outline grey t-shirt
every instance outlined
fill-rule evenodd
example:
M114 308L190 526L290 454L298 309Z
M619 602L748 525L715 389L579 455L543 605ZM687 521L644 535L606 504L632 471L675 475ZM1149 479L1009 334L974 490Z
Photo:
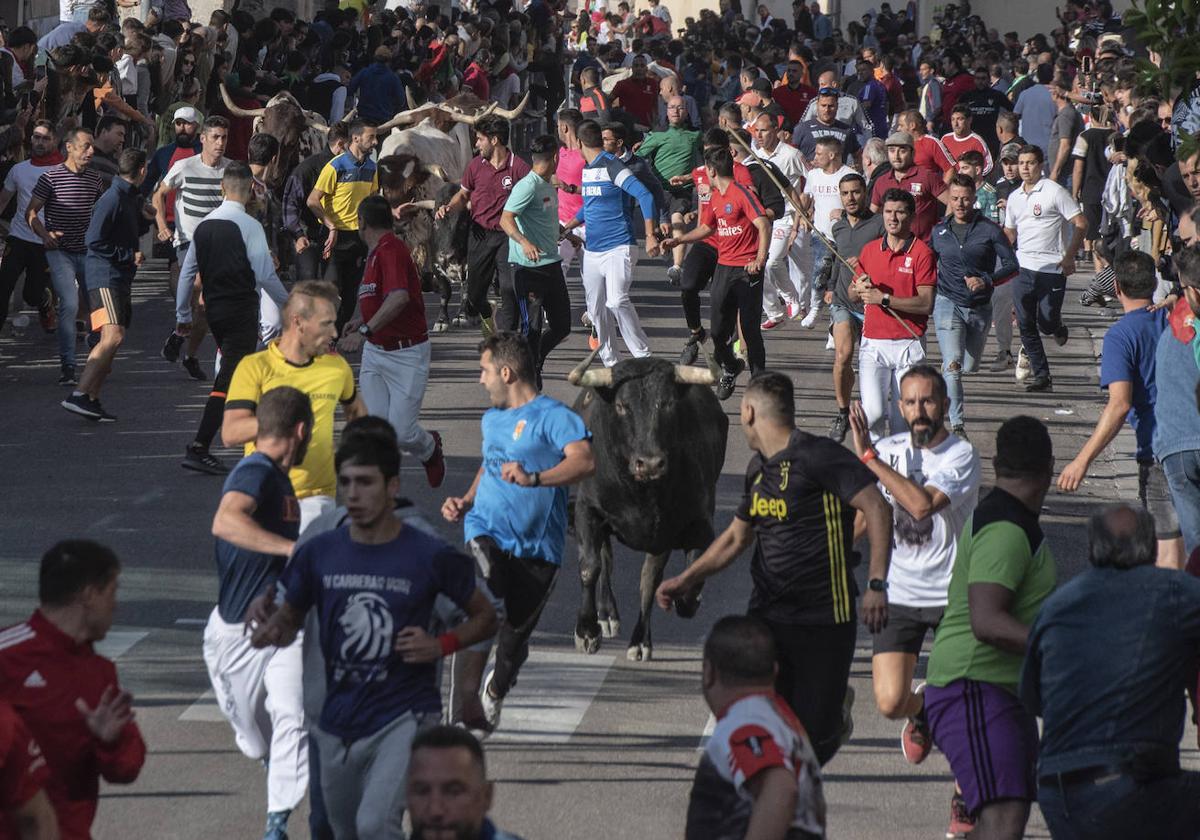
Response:
M839 252L848 257L852 256L857 257L867 243L879 239L884 235L883 224L883 217L881 213L872 214L867 209L867 216L852 226L844 215L833 224L832 236ZM830 286L833 291L833 303L843 306L860 315L863 313L862 302L850 300L848 293L848 287L853 278L848 268L834 257Z
M1068 140L1065 156L1068 162L1076 139L1083 130L1083 122L1079 113L1070 102L1058 110L1051 128L1049 143L1046 153L1048 172L1052 172L1058 156L1060 141L1064 139ZM1064 182L1072 169L1065 163L1058 179L1060 183Z

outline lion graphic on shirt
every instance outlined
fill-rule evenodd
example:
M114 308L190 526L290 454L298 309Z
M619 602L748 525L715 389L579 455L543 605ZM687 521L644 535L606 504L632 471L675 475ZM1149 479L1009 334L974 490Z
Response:
M361 592L348 597L338 622L345 636L340 649L340 658L347 663L371 663L386 659L392 649L393 633L393 617L384 598L373 592Z

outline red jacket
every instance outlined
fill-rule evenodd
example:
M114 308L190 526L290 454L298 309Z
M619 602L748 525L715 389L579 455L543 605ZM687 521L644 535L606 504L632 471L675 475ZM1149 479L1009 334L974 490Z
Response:
M128 724L114 744L105 745L92 734L75 704L78 698L94 709L107 686L119 686L115 666L110 660L95 653L90 643L77 644L36 611L27 622L0 631L0 700L10 703L21 716L44 753L51 775L45 788L57 814L62 840L89 840L96 809L100 777L111 783L131 783L136 779L145 761L146 748L136 724ZM0 840L9 840L5 829L0 826Z
M0 836L16 835L5 815L23 806L45 787L49 773L45 759L25 724L9 704L0 702Z

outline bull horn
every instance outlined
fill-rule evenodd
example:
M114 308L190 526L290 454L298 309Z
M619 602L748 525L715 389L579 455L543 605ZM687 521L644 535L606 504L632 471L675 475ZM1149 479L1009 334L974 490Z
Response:
M411 125L422 119L425 112L432 110L438 106L428 103L427 104L414 109L403 111L396 115L391 119L379 125L376 129L377 133L382 134L395 128Z
M674 365L676 383L709 386L713 385L718 381L712 370L688 365Z
M343 116L341 121L348 123L353 121L358 114L358 110L357 106L356 106Z
M527 91L522 99L515 108L509 109L502 109L498 108L494 110L495 115L503 118L509 120L515 119L522 114L526 107L531 94Z
M423 167L426 172L444 181L449 181L444 170L439 164L425 164Z
M582 378L594 360L598 353L598 349L593 351L577 366L568 375L567 379L570 384L579 386Z
M707 384L713 384L719 380L724 372L720 365L716 361L712 355L706 349L702 343L699 349L706 363L712 378L712 382Z
M314 129L324 134L327 134L330 128L330 126L315 122L310 121L310 125L309 123L308 128Z
M468 115L440 104L436 107L448 115L457 122L463 123L473 128L478 120L497 111L498 107L498 103L493 102L488 104L482 111L472 115Z
M612 387L613 382L613 376L611 368L601 368L599 369L586 371L580 378L578 385L582 388Z
M411 86L407 85L405 87L405 93L409 111L410 110L415 110L420 107L413 95Z
M234 103L227 90L225 83L221 82L219 86L222 99L226 107L230 114L236 117L249 118L257 118L262 116L265 112L265 108L256 109L252 111L241 108Z

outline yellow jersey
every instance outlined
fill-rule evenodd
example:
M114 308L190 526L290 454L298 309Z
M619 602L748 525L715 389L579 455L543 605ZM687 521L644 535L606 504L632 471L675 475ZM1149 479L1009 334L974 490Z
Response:
M333 220L337 230L358 231L358 207L364 198L379 191L376 163L368 156L359 162L347 151L327 162L319 174L314 187L322 192L322 206L326 213Z
M265 349L244 357L237 366L227 393L225 409L248 409L255 412L263 394L277 387L290 386L310 396L314 419L311 441L304 460L291 468L289 474L297 499L320 495L336 496L337 484L334 463L334 435L335 411L338 403L347 404L354 400L356 393L353 371L345 359L336 353L319 355L306 365L296 365L288 361L279 349L277 341L271 341ZM251 454L255 448L253 442L246 444L245 454Z

